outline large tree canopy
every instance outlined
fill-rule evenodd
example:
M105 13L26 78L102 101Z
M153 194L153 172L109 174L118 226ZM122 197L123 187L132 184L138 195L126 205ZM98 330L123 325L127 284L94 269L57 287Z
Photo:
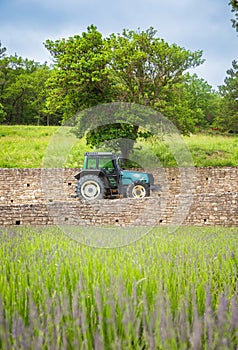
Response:
M191 52L174 44L170 45L163 40L156 37L156 32L153 28L140 32L124 30L122 34L113 34L104 39L95 26L89 26L88 31L70 38L54 41L47 40L45 45L54 58L56 68L49 82L51 92L48 98L48 104L52 111L58 107L64 108L65 118L72 116L73 112L102 103L114 101L134 102L155 107L160 105L160 101L163 100L163 87L168 88L181 81L184 72L203 63L201 51Z
M181 95L183 90L184 74L188 69L196 67L203 62L202 51L191 52L174 44L169 44L162 39L158 38L155 30L151 28L145 31L135 31L123 30L122 34L113 34L104 39L95 26L89 26L87 32L69 38L55 41L47 40L45 46L51 53L55 62L55 69L48 83L49 93L47 100L47 109L52 113L63 111L64 120L73 117L75 113L102 103L113 102L126 102L140 104L144 106L148 106L163 112L165 116L170 107L170 103L175 104L173 99L175 88L180 89ZM105 139L116 132L119 137L122 132L123 137L129 137L135 140L139 135L139 129L130 125L119 127L118 120L114 120L115 125L111 124L110 129L101 129L100 140ZM189 132L189 123L184 123L184 110L176 109L176 115L171 115L171 108L169 116L182 132ZM92 131L87 137L89 144L96 145L99 139L96 133ZM186 114L188 118L192 117L192 111L187 109ZM87 125L84 122L80 124Z

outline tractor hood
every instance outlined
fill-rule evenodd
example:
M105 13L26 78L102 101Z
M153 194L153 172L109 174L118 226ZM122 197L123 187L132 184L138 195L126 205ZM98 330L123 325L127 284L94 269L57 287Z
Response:
M130 182L141 181L148 184L152 184L154 183L154 179L152 174L144 172L134 171L127 170L123 170L121 171L122 179L122 184L125 185L132 183Z

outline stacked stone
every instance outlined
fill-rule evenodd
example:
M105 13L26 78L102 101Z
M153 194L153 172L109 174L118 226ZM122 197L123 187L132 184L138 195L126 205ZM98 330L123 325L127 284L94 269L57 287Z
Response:
M101 200L91 203L72 198L76 183L74 176L78 169L0 169L0 225L48 225L53 224L111 226L119 226L123 227L132 226L178 225L213 225L238 226L238 167L209 167L207 168L171 168L148 170L153 173L156 183L161 184L161 192L141 200L125 199Z

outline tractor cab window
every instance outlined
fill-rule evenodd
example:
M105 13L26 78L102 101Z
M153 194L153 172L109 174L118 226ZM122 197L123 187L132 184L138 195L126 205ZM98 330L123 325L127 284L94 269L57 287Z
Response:
M96 169L96 158L88 158L87 163L87 169Z
M99 168L112 168L110 169L114 168L114 165L112 159L106 158L99 158Z
M111 175L115 173L115 166L113 160L109 158L100 158L98 159L99 163L99 168L104 170L107 173L105 174L109 174Z

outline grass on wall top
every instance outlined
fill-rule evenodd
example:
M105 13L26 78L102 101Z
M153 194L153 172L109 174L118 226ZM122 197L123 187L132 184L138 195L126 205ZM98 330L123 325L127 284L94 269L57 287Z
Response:
M54 133L58 130L58 126L10 126L0 125L0 168L41 168L43 159L49 144ZM192 155L195 166L238 166L238 136L218 135L210 135L198 134L188 137L187 135L184 139ZM140 144L146 157L151 153L155 155L165 167L176 166L173 156L168 152L166 152L164 145L159 143L151 144L141 140ZM84 152L91 150L86 144L85 139L77 141L67 159L66 167L78 168L82 166Z

